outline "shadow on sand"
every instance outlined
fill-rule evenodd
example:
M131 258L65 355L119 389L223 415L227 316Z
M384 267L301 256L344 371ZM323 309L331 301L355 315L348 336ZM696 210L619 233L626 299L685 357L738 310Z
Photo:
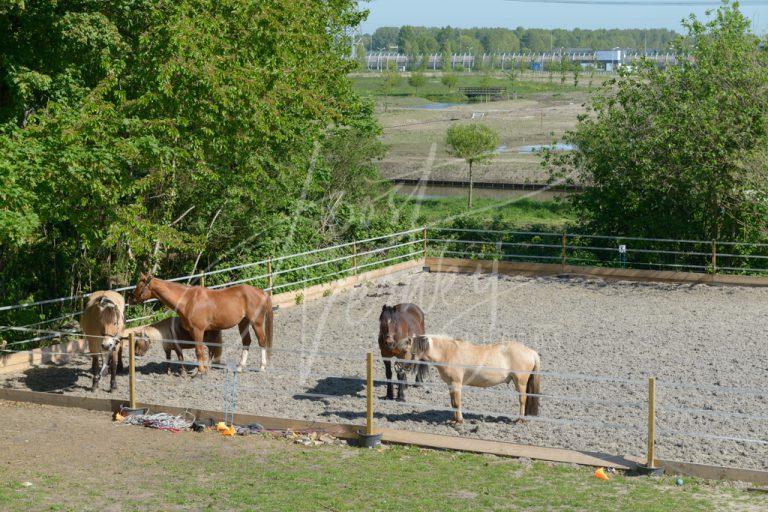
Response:
M91 376L90 371L66 366L47 365L29 368L24 371L24 376L17 379L17 381L25 385L29 390L33 391L55 393L63 393L65 390L75 388L86 389L90 389L90 385L86 386L77 384L78 380L82 377L86 375L88 384L90 384Z

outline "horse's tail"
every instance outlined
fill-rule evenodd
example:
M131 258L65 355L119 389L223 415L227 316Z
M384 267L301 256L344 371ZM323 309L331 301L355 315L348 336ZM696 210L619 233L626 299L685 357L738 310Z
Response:
M539 394L541 390L540 375L539 373L541 366L539 353L536 353L533 371L538 373L530 373L526 389L525 415L532 416L538 416L539 412L540 398Z
M267 350L267 358L271 360L272 351L270 350L273 345L273 311L272 298L268 294L265 306L266 307L265 320L265 326L266 340L265 347Z

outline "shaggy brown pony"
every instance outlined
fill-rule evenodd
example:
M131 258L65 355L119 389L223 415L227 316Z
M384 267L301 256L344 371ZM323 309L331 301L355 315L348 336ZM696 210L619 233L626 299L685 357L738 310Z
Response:
M416 304L404 303L393 306L384 305L380 317L380 328L378 342L382 357L404 359L408 353L397 349L397 342L406 337L424 334L425 328L424 313ZM398 384L398 390L397 401L404 401L407 375L411 365L395 362ZM394 392L392 380L392 361L384 360L387 383L387 392L386 399L394 400ZM418 365L423 367L422 371L417 372L416 382L423 382L428 370L428 366Z

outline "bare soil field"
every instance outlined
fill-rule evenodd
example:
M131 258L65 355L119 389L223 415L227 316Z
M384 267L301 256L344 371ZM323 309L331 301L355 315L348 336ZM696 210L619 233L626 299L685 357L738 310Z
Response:
M764 391L768 359L764 346L768 290L751 288L608 282L597 280L424 273L413 271L387 277L341 293L279 311L275 315L275 353L266 372L258 372L259 349L252 350L248 371L238 375L237 409L242 412L310 420L364 423L365 352L377 352L378 317L382 305L413 301L425 309L428 332L448 334L482 343L515 338L540 351L544 374L542 416L522 424L513 424L517 400L506 387L464 389L465 424L456 428L448 424L450 403L447 390L434 369L425 387L407 389L407 402L376 401L376 422L388 427L627 455L643 456L645 443L647 376L658 377L658 458L749 468L768 468L767 446L739 439L768 440L768 392ZM138 396L143 402L223 410L225 371L216 369L201 379L166 375L160 347L151 347L149 354L138 362ZM34 367L19 375L4 376L0 386L89 396L89 362L84 358L66 365ZM225 361L237 362L241 347L236 331L225 333ZM127 376L119 376L117 397L127 396ZM384 378L383 364L376 361L376 378ZM105 381L95 396L109 397ZM378 397L385 395L384 383L378 383ZM733 394L725 387L750 388ZM596 381L585 376L605 377Z
M389 152L379 166L383 176L389 179L402 178L462 181L467 179L467 168L463 161L450 156L445 145L445 133L452 123L473 121L483 123L496 130L500 136L500 148L496 157L489 164L476 167L475 178L478 182L509 183L546 183L549 174L541 166L540 153L520 152L520 147L558 143L565 131L575 127L578 115L585 112L583 104L588 95L582 92L556 94L544 93L523 99L485 103L462 104L438 109L429 109L409 107L391 109L385 113L379 113L378 118L384 128L383 142L389 146Z

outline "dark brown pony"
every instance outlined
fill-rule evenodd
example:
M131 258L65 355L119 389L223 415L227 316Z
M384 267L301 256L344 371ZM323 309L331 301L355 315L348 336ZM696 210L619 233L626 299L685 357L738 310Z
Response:
M424 312L414 304L406 303L392 306L384 305L380 317L380 329L378 341L381 353L384 358L406 358L409 354L398 349L398 341L405 338L425 334ZM398 390L397 401L405 401L404 393L406 386L405 382L410 365L396 362L395 367L398 380L403 382L398 383ZM386 377L388 381L392 381L392 361L384 361ZM392 382L388 382L386 399L394 399L394 387ZM419 371L416 378L416 382L422 382L426 371Z
M246 366L251 340L249 326L253 328L262 351L261 370L266 368L267 355L265 349L272 348L273 334L273 314L271 298L265 291L248 285L237 285L219 290L213 290L200 286L187 286L173 282L162 280L142 273L134 291L133 302L140 303L155 298L177 313L183 326L190 334L195 342L195 351L199 374L206 373L204 345L205 332L223 330L238 326L242 340L243 350L238 368L239 372Z

